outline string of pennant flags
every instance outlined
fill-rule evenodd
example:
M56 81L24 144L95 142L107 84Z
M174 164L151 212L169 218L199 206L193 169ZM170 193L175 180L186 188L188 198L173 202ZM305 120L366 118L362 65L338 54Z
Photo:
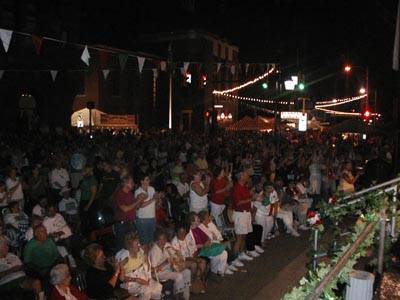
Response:
M144 67L146 61L152 61L156 67L151 69L156 78L159 71L166 72L168 67L172 70L178 69L183 76L189 70L189 66L197 66L197 72L200 74L204 65L212 65L214 73L218 74L223 67L228 70L234 75L238 73L248 74L251 70L258 72L265 69L269 70L271 66L275 67L275 63L244 63L222 62L209 63L193 61L169 61L136 55L128 51L119 49L95 46L90 46L82 44L68 42L52 38L16 31L0 28L0 37L5 53L8 53L14 34L31 38L37 56L40 56L44 41L49 41L58 43L64 45L70 45L82 49L80 60L84 63L86 67L90 67L90 61L93 55L98 55L100 66L106 65L108 55L117 55L120 67L120 70L124 70L127 64L129 56L137 60L137 69L141 75L144 69L149 70ZM57 76L58 70L49 69L33 70L36 71L45 71L50 73L54 81ZM101 70L105 79L107 79L109 72L116 70L115 68L105 68ZM0 80L5 71L34 71L31 70L7 69L5 70L0 70ZM87 69L80 68L71 70L71 68L67 71L87 71Z

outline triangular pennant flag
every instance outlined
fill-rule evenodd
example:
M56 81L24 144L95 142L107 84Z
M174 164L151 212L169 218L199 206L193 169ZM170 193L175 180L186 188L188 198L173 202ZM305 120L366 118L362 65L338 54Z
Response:
M36 53L39 57L41 49L43 40L43 37L38 36L34 35L32 35L32 40L35 47Z
M56 70L52 70L50 71L53 81L55 81L58 71Z
M102 69L103 76L106 81L108 76L109 75L110 71L109 69L104 69L103 71Z
M249 68L250 64L248 63L246 63L245 68L245 74L247 75Z
M158 69L157 68L153 68L152 71L153 71L153 75L156 79L158 76Z
M125 66L127 62L128 56L127 54L119 54L119 56L118 56L121 69L122 70L124 70Z
M160 63L160 67L161 71L165 71L164 72L166 71L166 66L167 66L165 61L161 61Z
M88 48L86 45L83 52L82 51L81 60L88 66L89 66L89 62L90 56L88 49Z
M0 81L2 79L4 72L4 70L0 70Z
M143 65L144 67L145 58L143 57L137 57L139 69L139 73L142 73Z
M190 62L184 62L183 68L184 72L185 73L186 73L190 64Z
M220 70L221 66L221 63L217 63L217 69L216 73L218 74Z
M270 64L267 64L267 68L266 71L268 72L270 68Z
M0 29L0 37L2 41L5 52L8 52L9 47L11 38L12 38L13 31L8 30Z
M233 76L234 74L235 76L235 65L231 65L230 70Z
M99 56L100 66L102 67L106 66L107 62L107 58L108 54L106 51L100 50L99 51Z

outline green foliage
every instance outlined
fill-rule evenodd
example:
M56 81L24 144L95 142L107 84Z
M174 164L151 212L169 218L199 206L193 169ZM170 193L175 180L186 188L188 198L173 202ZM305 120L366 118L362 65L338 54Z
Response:
M333 228L333 241L341 241L339 246L338 243L332 243L330 249L324 249L320 248L317 252L310 250L309 255L311 262L308 266L309 270L306 276L300 280L300 285L294 288L282 298L284 300L307 299L314 291L318 284L358 238L367 225L378 220L380 216L380 211L384 208L390 208L389 204L393 196L392 192L387 193L382 190L376 190L363 196L353 203L349 205L352 199L342 199L346 195L338 193L330 203L326 202L321 202L318 207L318 211L324 224L330 224ZM359 246L336 277L329 283L322 294L319 299L329 300L338 299L338 295L334 292L338 290L338 284L349 283L349 273L360 258L365 256L368 248L375 244L376 230L373 230ZM339 224L343 224L344 217L349 215L358 216L357 222L351 230L350 234L343 239L341 229ZM331 259L329 263L319 262L315 271L313 268L312 260L315 254L326 253ZM313 232L310 236L310 244L314 245L315 229L317 232L319 244L321 244L325 227L320 225L312 228ZM390 248L390 239L386 239L385 248ZM397 231L400 231L400 222L397 222ZM396 214L400 221L400 211ZM392 209L387 209L387 213L391 213Z

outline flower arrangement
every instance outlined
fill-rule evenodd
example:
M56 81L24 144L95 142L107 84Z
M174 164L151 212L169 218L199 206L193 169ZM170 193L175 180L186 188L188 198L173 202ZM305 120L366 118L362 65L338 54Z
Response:
M323 224L324 223L320 220L320 216L318 212L314 211L309 211L307 215L307 222L310 227L317 227Z

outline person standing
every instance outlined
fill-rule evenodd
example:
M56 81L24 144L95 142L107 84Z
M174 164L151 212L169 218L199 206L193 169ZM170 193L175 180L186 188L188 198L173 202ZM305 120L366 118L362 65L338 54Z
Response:
M225 200L232 186L232 182L226 178L224 169L221 167L216 167L214 171L214 177L211 182L211 213L218 227L222 227L220 216L225 208Z
M132 192L134 185L134 181L132 175L127 175L122 178L122 186L116 193L112 203L113 203L114 218L115 222L113 228L114 226L114 230L116 239L116 245L117 251L124 248L124 238L127 233L136 231L136 226L134 221L136 216L136 211L143 201L145 197L139 197L135 200L134 196Z
M211 179L207 174L205 182L204 184L201 179L202 175L199 169L195 169L192 174L192 180L190 184L189 211L197 213L204 210L208 210L208 197L207 195L209 191Z
M9 198L8 202L18 202L20 207L23 212L24 209L24 195L22 187L22 180L21 178L17 176L17 170L14 166L9 169L8 177L5 181Z
M155 205L156 201L160 200L161 194L160 192L156 193L155 189L150 185L150 176L147 174L140 174L138 178L139 178L140 182L140 186L136 189L134 195L135 199L142 198L144 199L138 207L136 214L136 225L139 236L140 243L146 255L148 254L149 244L153 241L154 233L156 228L155 209Z
M97 192L97 181L94 175L92 168L87 166L82 169L82 173L83 177L82 182L80 186L81 192L81 199L79 205L79 209L81 220L81 230L83 234L87 234L93 225L92 223L96 220L97 214L96 215L97 209L97 203L95 203Z
M66 169L62 167L62 163L61 159L56 159L56 157L54 163L54 167L49 173L49 180L51 191L52 200L57 202L58 203L61 198L59 194L62 188L67 187L69 186L70 182L70 178L69 174Z
M233 214L232 216L236 235L236 239L233 250L235 255L241 260L253 260L253 258L248 255L244 252L246 235L252 231L251 203L256 196L254 192L250 192L247 186L249 179L249 174L245 171L241 171L238 176L239 179L235 185L233 189L232 196L232 204Z

